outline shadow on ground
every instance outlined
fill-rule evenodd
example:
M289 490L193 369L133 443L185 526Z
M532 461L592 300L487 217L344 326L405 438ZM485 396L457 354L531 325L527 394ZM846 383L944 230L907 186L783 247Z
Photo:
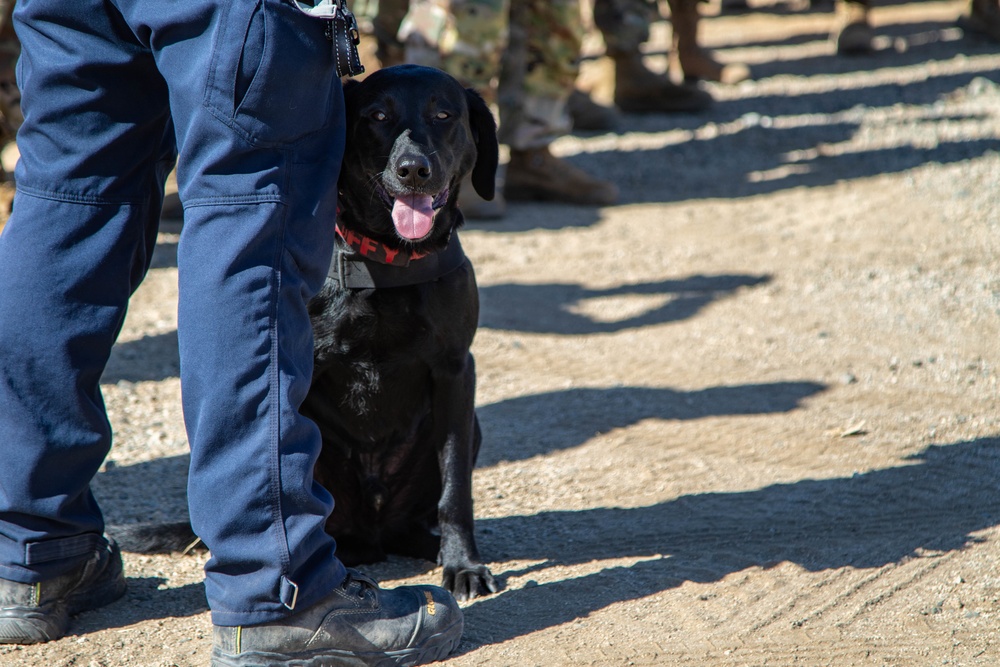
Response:
M165 379L179 377L180 365L178 347L178 339L176 329L162 334L145 335L135 340L117 343L114 347L101 379L101 384L114 384L120 382L161 381Z
M578 619L617 602L649 596L687 582L712 582L744 569L793 562L813 572L844 567L875 568L925 554L960 550L977 541L975 533L1000 523L1000 436L944 445L934 445L892 467L845 477L801 480L748 491L693 494L652 505L636 507L603 507L574 511L550 511L477 521L481 550L492 561L541 561L526 568L503 573L503 579L535 575L542 579L547 568L623 558L640 559L632 565L607 567L586 576L510 590L477 601L466 609L467 650L483 644L500 642ZM484 465L572 447L588 440L595 432L633 423L644 418L691 419L720 414L750 414L789 411L824 387L816 384L791 382L737 387L718 387L695 392L629 387L599 390L580 389L515 399L479 408L484 424L496 425L511 419L538 422L538 433L553 433L549 438L492 454L485 450ZM148 498L182 508L186 456L112 469L98 476L94 489L110 516L149 520L136 509L154 488L171 489L171 498ZM159 592L156 580L133 581L133 611L124 626L160 613L142 610L144 601L157 596L156 609L170 607L163 615L194 614L205 610L199 585ZM95 613L80 629L106 627L109 620ZM406 561L402 570L424 571L431 565Z
M823 390L823 385L805 381L730 387L716 387L693 392L637 387L621 387L606 389L576 389L522 397L482 407L478 410L489 440L505 442L502 452L486 445L480 455L480 466L492 465L502 460L526 459L537 454L574 447L587 441L596 433L630 425L647 418L686 420L729 414L758 414L788 412L800 406L802 400ZM103 508L112 536L117 526L141 523L164 523L186 519L186 487L189 456L184 455L162 458L129 466L110 466L96 477L92 485L94 493ZM375 568L376 576L409 577L433 567L431 563L409 559L394 558L392 563ZM545 436L529 441L517 441L489 431L500 431L506 423L537 423L536 431ZM191 600L180 589L168 591L188 610L191 606ZM495 520L483 531L487 535L504 530L503 525L492 527ZM486 551L492 560L500 560L503 552ZM543 530L549 519L539 515ZM560 558L558 550L544 558ZM514 517L511 522L524 521L526 517Z
M667 146L627 151L612 149L578 153L566 159L592 174L612 180L621 188L620 204L743 198L795 188L827 186L838 182L906 171L930 163L948 164L969 160L1000 150L1000 137L950 139L936 123L984 123L984 115L937 108L937 104L954 96L990 94L1000 85L1000 67L987 60L975 71L947 74L947 68L927 69L918 80L902 83L879 77L866 84L797 94L771 93L720 100L704 114L624 115L617 132L651 135L687 129L694 134L687 140L665 139ZM978 55L995 55L996 46L973 39L946 39L953 27L943 22L879 27L883 39L910 44L912 48L851 58L830 54L791 60L774 60L753 66L757 79L785 76L817 77L861 71L879 71ZM568 213L553 216L554 204L513 203L504 221L472 224L474 229L504 232L589 226L601 220L600 210L581 207L562 208ZM878 142L866 139L850 145L860 131L885 137L894 123L924 125L932 142L865 148ZM923 107L913 119L891 121L881 130L872 112L880 109L892 114L904 107Z
M647 150L582 153L571 158L575 164L594 173L616 174L622 193L621 203L670 202L707 198L742 198L794 188L823 186L843 181L905 171L929 163L952 163L976 158L1000 148L1000 138L949 140L938 138L933 126L937 122L983 121L982 115L936 111L933 104L979 80L983 89L1000 85L1000 68L984 72L929 76L926 80L907 84L892 83L791 96L773 95L721 102L704 118L687 128L695 131L711 123L721 124L743 119L739 126L725 132L704 133L689 140ZM874 149L855 149L847 145L861 129L865 116L874 108L889 108L898 105L925 107L919 116L906 122L925 126L935 138L931 145L908 144ZM677 128L666 117L640 119L643 132L654 133ZM796 122L777 127L770 118L796 117ZM739 154L750 159L730 160L726 156ZM663 165L663 169L653 169L650 165Z
M480 550L492 561L541 561L527 567L502 573L501 580L533 575L542 579L547 568L623 558L639 560L629 566L610 566L584 576L505 590L467 606L465 650L508 640L579 619L615 603L649 596L691 582L713 582L750 567L770 567L788 561L814 572L839 568L876 568L923 555L960 550L978 541L975 533L1000 523L1000 497L995 488L1000 475L1000 438L994 437L945 445L934 445L895 466L846 477L802 480L749 491L694 494L643 507L603 507L574 511L556 511L478 520ZM107 611L82 616L77 632L135 623L146 619L202 613L206 609L200 584L159 591L157 579L132 579L130 596ZM430 563L396 558L369 570L378 576L409 576L433 567ZM120 482L140 468L155 474L163 461L114 470Z
M486 467L502 461L522 460L546 453L573 448L586 442L597 434L632 425L646 419L673 420L690 420L717 416L785 413L800 408L802 401L823 391L826 385L811 382L777 382L773 383L713 387L691 391L646 387L577 388L522 396L479 407L477 411L484 433L484 442L479 456L478 467ZM531 439L526 439L523 428L512 429L511 425L531 424Z
M521 285L512 283L485 286L480 289L481 299L480 326L486 328L569 335L580 335L617 332L628 329L674 322L693 317L703 308L715 301L729 297L741 289L770 283L771 276L732 274L728 275L697 275L677 280L628 284L606 289L593 289L570 283L558 284ZM179 376L180 365L176 330L115 344L101 381L103 385L121 382L159 381ZM583 313L572 310L585 300L629 296L662 296L666 302L637 316L609 322L598 321Z
M778 484L747 492L695 494L651 506L550 512L478 521L481 550L493 560L542 560L542 564L504 574L505 578L539 572L551 567L627 557L644 559L630 566L608 567L590 575L506 591L480 600L466 609L466 650L488 643L497 643L576 620L618 602L646 597L688 582L713 582L752 566L769 567L788 560L814 572L842 567L875 568L932 552L958 551L977 541L974 533L1000 523L1000 496L995 489L1000 475L1000 437L932 446L898 466L847 477Z
M480 326L485 328L569 335L581 335L618 332L628 329L679 321L695 316L704 307L717 300L728 297L741 288L766 284L772 279L769 275L697 275L678 280L628 284L606 289L591 289L574 283L524 284L506 283L480 287L481 306ZM603 322L572 310L586 300L630 296L658 296L668 299L665 303L639 315L615 321Z
M209 610L202 583L194 583L172 588L161 588L167 583L166 579L155 577L127 577L127 592L123 598L112 604L79 616L71 626L71 635L84 635L102 630L128 627L145 621L193 616Z

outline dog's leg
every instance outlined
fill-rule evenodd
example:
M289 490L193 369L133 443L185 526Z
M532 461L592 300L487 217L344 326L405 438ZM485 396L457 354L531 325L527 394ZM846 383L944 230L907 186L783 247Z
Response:
M435 433L437 437L439 465L442 477L442 492L438 507L438 517L441 536L440 561L443 567L443 584L459 601L498 591L499 586L488 568L482 564L475 541L472 493L472 473L475 457L475 415L474 410L475 376L473 361L470 354L463 370L458 375L434 376L434 405Z

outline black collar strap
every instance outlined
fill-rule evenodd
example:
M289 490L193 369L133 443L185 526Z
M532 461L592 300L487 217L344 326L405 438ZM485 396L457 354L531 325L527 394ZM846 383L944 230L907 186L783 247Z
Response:
M408 286L435 281L464 265L468 261L461 246L457 234L452 234L446 248L430 254L410 257L405 264L389 264L360 254L360 250L346 244L345 237L339 238L335 250L328 274L329 278L345 289L370 289Z

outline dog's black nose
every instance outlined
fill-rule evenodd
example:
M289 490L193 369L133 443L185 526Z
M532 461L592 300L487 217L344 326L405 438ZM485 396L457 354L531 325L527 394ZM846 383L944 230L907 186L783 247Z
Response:
M397 162L396 169L396 173L402 184L413 187L421 186L429 180L432 174L430 162L426 157L418 155L405 155Z

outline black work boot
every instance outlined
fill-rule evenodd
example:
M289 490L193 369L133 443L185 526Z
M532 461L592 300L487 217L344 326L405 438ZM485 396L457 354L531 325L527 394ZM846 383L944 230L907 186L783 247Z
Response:
M0 579L0 644L30 644L57 640L66 633L71 615L105 606L121 597L126 588L121 557L117 544L113 540L107 543L102 542L88 560L73 570L50 580L34 584L26 584Z
M211 667L277 667L283 665L302 667L354 666L407 667L444 659L457 647L463 633L463 615L453 597L442 588L434 586L405 586L389 590L380 588L373 579L350 569L344 583L312 607L281 620L254 626L214 627Z

